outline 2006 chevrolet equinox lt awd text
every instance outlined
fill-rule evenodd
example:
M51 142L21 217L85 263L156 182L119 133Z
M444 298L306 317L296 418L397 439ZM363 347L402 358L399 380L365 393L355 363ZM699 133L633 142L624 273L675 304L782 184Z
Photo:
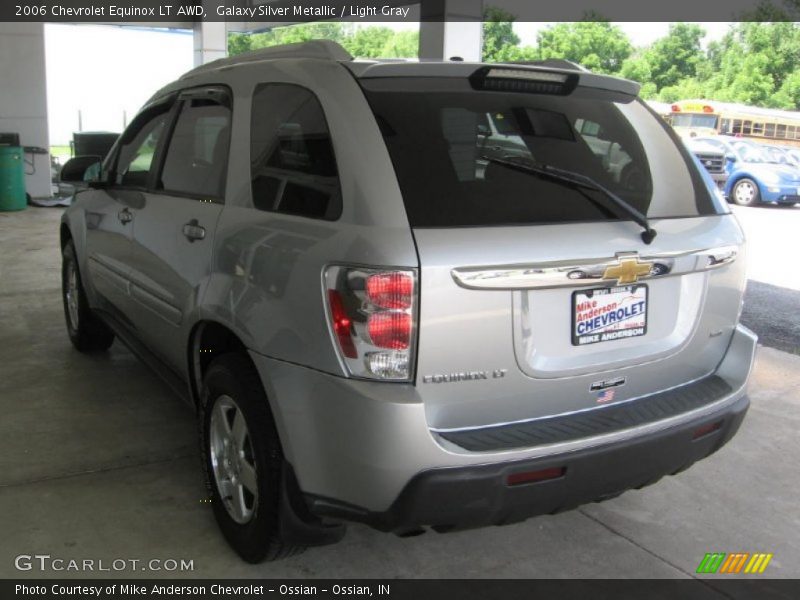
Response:
M104 159L100 177L77 195L61 222L64 305L69 336L79 351L105 351L117 336L197 408L213 512L227 541L248 562L273 559L342 538L346 520L401 534L510 523L617 495L678 472L719 449L735 434L749 405L745 392L757 340L738 323L745 281L744 235L702 169L667 126L637 96L637 84L588 72L565 61L519 64L355 61L335 43L320 41L266 49L200 66L154 95Z

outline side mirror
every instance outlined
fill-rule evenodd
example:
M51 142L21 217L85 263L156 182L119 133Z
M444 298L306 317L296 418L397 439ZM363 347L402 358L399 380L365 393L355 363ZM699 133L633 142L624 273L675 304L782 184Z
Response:
M726 160L732 163L734 163L738 161L738 158L733 154L729 153L725 155Z
M101 165L102 157L91 155L74 157L66 162L61 170L60 177L60 182L71 183L84 183L98 180L101 172Z
M491 135L491 132L488 126L484 124L478 124L477 127L477 135L480 136L487 137Z

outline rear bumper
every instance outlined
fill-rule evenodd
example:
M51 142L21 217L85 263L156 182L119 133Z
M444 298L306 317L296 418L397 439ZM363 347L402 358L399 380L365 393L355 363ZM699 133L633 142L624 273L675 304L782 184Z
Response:
M745 388L753 360L757 338L740 325L735 331L726 355L714 374L727 383L726 393L706 404L670 417L604 434L517 449L473 452L448 442L429 429L422 402L414 385L377 383L342 378L251 354L265 384L286 455L311 510L316 514L367 523L383 530L402 531L426 525L446 529L516 521L533 515L563 510L582 503L615 495L629 488L643 486L667 474L675 473L716 451L734 435L748 407ZM508 474L552 468L564 469L563 477L538 483L507 486ZM715 424L714 430L693 440L698 428Z
M536 515L549 514L571 509L588 502L605 500L633 488L639 488L653 483L665 475L678 473L722 447L737 431L749 406L747 396L703 418L646 436L604 446L536 459L456 468L433 469L416 475L406 486L388 511L374 512L316 497L310 498L310 507L316 514L362 522L381 530L402 533L429 526L439 531L514 523ZM552 471L552 479L515 485L507 484L510 475L545 471ZM702 435L706 428L714 429Z

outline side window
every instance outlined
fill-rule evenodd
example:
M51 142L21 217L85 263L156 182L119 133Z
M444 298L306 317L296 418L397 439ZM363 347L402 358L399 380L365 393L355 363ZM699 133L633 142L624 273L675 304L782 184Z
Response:
M150 172L153 165L153 159L160 139L163 134L169 115L169 106L165 105L142 114L131 125L130 129L124 134L124 138L120 145L117 162L114 171L114 183L121 186L142 187L147 186Z
M215 99L203 97L188 99L184 101L168 146L159 182L157 187L166 191L204 197L217 198L223 197L226 178L230 137L231 111L229 107Z
M337 166L330 134L322 108L315 95L307 89L292 84L262 84L254 91L251 122L251 184L253 204L257 209L331 220L337 219L341 212L341 196Z

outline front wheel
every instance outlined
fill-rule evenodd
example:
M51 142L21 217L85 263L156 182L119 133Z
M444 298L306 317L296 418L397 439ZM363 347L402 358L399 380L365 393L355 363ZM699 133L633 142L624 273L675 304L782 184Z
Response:
M74 243L70 240L65 246L62 253L62 295L67 331L71 342L76 349L85 353L98 352L106 350L110 347L114 340L114 334L93 312L89 306L81 279Z
M252 563L283 558L300 552L304 547L284 543L279 532L281 471L284 459L277 432L259 376L246 357L232 353L220 356L212 362L204 378L202 393L202 438L207 484L215 517L224 536L233 549L246 561Z
M754 206L760 204L760 192L756 183L752 180L748 178L743 178L735 183L731 192L731 197L736 204L742 206Z

